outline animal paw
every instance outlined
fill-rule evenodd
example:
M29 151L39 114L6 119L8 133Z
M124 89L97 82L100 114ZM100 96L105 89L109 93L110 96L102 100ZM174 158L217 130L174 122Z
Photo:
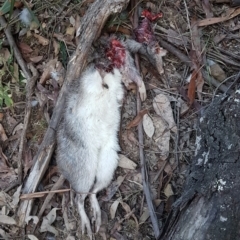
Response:
M81 221L82 235L86 234L85 233L85 229L87 229L87 234L91 240L92 240L92 236L93 234L91 228L90 222L87 216L85 217L81 217Z
M101 224L101 212L100 207L98 203L98 201L96 197L96 196L93 195L90 200L91 200L91 205L93 213L92 224L93 225L95 225L95 232L97 233L99 231Z

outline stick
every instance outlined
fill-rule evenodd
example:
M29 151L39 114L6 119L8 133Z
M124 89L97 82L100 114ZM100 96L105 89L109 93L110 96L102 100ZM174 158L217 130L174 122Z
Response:
M24 61L18 48L11 33L10 28L7 24L3 16L0 16L0 23L2 27L3 28L8 40L10 47L13 49L14 55L25 76L27 80L30 80L32 76L29 70L26 65L25 61Z
M156 239L159 237L160 233L158 224L158 220L156 215L156 211L152 201L151 193L149 188L149 184L147 178L147 174L146 165L143 148L144 145L143 140L143 128L142 123L141 121L138 125L138 132L139 150L139 154L141 166L141 171L143 186L143 188L147 203L151 221L153 226L154 234ZM141 109L141 102L140 95L138 92L137 97L137 113L139 113ZM133 19L135 29L138 25L138 16L137 11L137 7L134 12L134 21ZM138 54L135 54L135 59L136 67L140 70ZM134 1L135 6L137 5L136 1Z

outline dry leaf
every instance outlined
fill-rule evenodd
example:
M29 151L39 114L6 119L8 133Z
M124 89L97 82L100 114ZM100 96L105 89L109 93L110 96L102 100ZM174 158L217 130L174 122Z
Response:
M0 205L1 207L7 205L10 201L11 203L12 198L6 193L4 192L0 192Z
M130 129L130 128L138 126L138 125L141 121L143 117L148 111L147 109L143 109L145 110L141 110L135 118L127 125L126 129Z
M167 37L168 41L175 44L176 45L180 45L185 46L187 45L189 41L188 37L187 37L183 35L181 35L175 31L171 29L168 29L167 32Z
M0 228L0 236L5 240L9 240L10 238L4 230Z
M162 161L163 160L166 160L169 154L169 148L170 134L170 130L166 128L166 124L163 121L161 117L153 117L153 121L155 128L155 132L153 138L154 141L156 142L160 152Z
M3 142L7 140L8 138L2 125L1 123L0 126L0 138L2 142L3 140Z
M33 34L35 38L37 38L40 44L44 46L48 45L49 44L49 40L39 35L34 33L35 34Z
M176 133L177 131L176 123L175 122L173 116L172 110L169 99L163 94L160 94L156 96L153 101L153 106L155 111L164 121L166 126L172 131Z
M29 234L26 236L31 240L38 240L38 238L33 235Z
M194 70L191 76L190 82L188 88L188 94L189 104L192 105L195 99L196 83L197 76L197 72L198 71Z
M110 208L110 213L111 219L114 219L115 217L116 211L120 202L121 202L121 198L118 198L118 199L114 201Z
M20 199L20 195L22 187L22 185L20 185L17 189L15 193L14 192L12 199L13 197L12 203L11 201L11 206L13 209L17 209L16 208L18 204Z
M26 43L20 42L18 45L22 53L26 54L29 53L33 52L33 49L28 45Z
M4 114L0 112L0 121L2 121L4 116Z
M43 58L43 56L38 56L34 57L30 57L29 59L34 63L37 63L41 61Z
M126 175L124 176L119 176L116 181L112 182L108 188L106 190L106 196L105 196L101 199L104 201L110 201L114 194L115 194L119 187L122 183L124 180L126 176Z
M119 159L118 166L122 168L129 169L133 170L136 169L137 164L133 162L133 161L129 159L125 156L121 154L119 154Z
M74 26L75 26L76 21L75 20L73 16L72 15L69 19L69 20L73 27Z
M50 225L55 221L56 217L56 211L60 209L58 208L53 208L48 214L48 215L43 218L43 220L42 224L40 228L40 232L44 232L48 231L56 235L57 237L58 235L58 230L54 227Z
M155 131L154 126L152 120L149 116L150 115L146 114L143 117L143 128L146 134L149 138L153 138L152 137L154 133L154 129Z
M168 184L164 190L164 194L165 194L167 198L175 194L173 193L171 184Z
M60 50L60 46L59 42L57 42L54 38L53 41L53 45L54 51L54 55L56 58Z
M73 27L67 27L66 32L66 34L72 36L73 37L75 33L75 28Z
M1 214L0 217L0 222L1 224L16 225L16 221L11 217L4 215Z
M139 225L144 223L149 217L150 216L149 211L150 210L146 207L144 207L143 210L143 212L139 220ZM156 207L158 207L160 205L161 201L160 199L156 199L154 202Z
M240 14L240 8L232 8L227 11L226 16L222 17L218 17L205 19L198 21L198 26L206 26L229 20L235 17Z
M28 224L30 220L33 220L33 222L35 225L38 224L39 220L40 219L36 216L28 216L25 220L26 224Z

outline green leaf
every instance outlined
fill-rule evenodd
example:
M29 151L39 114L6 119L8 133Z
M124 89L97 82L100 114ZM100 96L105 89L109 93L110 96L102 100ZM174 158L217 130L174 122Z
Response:
M0 9L0 16L1 16L9 12L11 7L11 1L7 0L3 3L3 5Z

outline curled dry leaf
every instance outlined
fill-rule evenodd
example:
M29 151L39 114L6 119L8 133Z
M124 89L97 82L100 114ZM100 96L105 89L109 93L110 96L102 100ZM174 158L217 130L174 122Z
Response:
M130 128L138 126L138 125L141 121L143 117L148 111L147 109L143 109L145 110L141 110L135 118L127 125L126 129L130 129Z
M152 137L154 133L154 129L155 131L154 126L152 120L149 116L150 115L146 114L143 117L143 128L146 134L149 138L153 138Z
M35 34L33 34L35 38L37 38L40 44L44 46L47 46L49 44L49 40L39 35L34 33Z
M172 110L169 99L163 94L160 94L156 96L153 101L153 106L156 113L163 119L166 126L167 128L176 133L177 131L176 123L175 122L173 116Z
M129 169L133 170L136 169L137 164L135 163L131 160L125 156L121 154L119 154L119 159L118 166L122 168Z

